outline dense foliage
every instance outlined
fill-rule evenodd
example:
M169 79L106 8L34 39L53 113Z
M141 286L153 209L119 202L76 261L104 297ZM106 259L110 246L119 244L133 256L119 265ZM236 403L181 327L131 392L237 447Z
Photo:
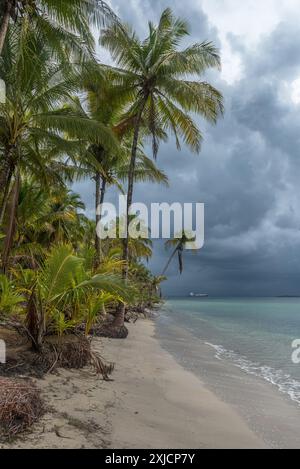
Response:
M83 201L71 189L72 183L80 179L88 179L95 190L95 208L103 203L109 187L128 193L128 203L132 203L134 183L146 181L158 184L168 184L168 178L146 154L145 143L150 136L155 158L161 140L166 140L169 133L173 133L179 150L181 140L195 152L199 153L202 135L191 114L197 114L214 123L222 112L222 96L215 88L200 79L207 68L220 66L219 55L213 44L205 42L180 49L180 43L188 34L188 24L174 17L169 9L164 11L157 26L150 24L148 37L142 42L128 25L123 25L104 2L91 0L66 0L14 1L0 0L0 77L6 83L6 101L0 104L0 240L1 259L0 294L0 321L14 321L23 326L35 350L41 351L45 337L55 335L59 338L79 331L87 336L95 325L114 315L113 327L124 327L124 311L134 308L140 310L160 302L160 284L165 277L152 275L144 263L152 254L152 242L141 239L117 239L101 241L96 235L96 224L101 222L102 212L97 209L94 221L86 216ZM117 67L97 63L91 26L100 28L100 43L110 51Z

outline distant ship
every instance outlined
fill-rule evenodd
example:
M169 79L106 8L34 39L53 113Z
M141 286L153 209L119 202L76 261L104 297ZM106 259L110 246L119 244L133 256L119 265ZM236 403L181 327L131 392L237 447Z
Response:
M195 293L191 292L190 295L190 297L204 298L208 297L208 294L202 293Z

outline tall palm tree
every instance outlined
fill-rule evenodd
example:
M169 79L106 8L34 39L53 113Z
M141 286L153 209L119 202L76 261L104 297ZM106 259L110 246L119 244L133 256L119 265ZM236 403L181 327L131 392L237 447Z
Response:
M92 175L95 181L95 195L96 227L101 220L101 207L104 201L106 191L110 185L114 185L122 190L121 183L127 180L130 160L130 145L129 136L132 131L132 122L129 120L121 125L119 120L123 109L130 102L131 96L126 87L120 86L114 80L116 75L104 66L94 66L96 73L91 77L89 76L85 83L85 87L88 92L88 112L91 117L107 127L114 133L120 142L120 153L113 152L96 143L91 144L88 150L86 160L87 167L91 169ZM134 181L149 181L159 183L168 184L167 176L157 168L155 164L146 156L140 147L137 153L137 163L135 168ZM101 239L96 235L95 242L96 254L95 263L95 267L98 267L101 261Z
M9 27L10 18L14 21L18 20L30 22L30 27L36 28L43 36L46 45L48 43L59 53L67 46L74 51L81 52L85 49L91 54L93 50L93 38L90 28L90 24L98 26L102 24L104 20L112 20L117 22L118 18L104 1L100 0L4 0L0 0L0 55L1 55Z
M115 72L123 86L132 92L132 104L127 111L124 120L133 119L134 125L134 130L128 179L127 208L127 225L130 221L128 216L133 197L134 174L139 138L142 126L147 126L152 136L153 155L157 156L159 141L159 135L158 130L162 128L174 134L178 148L180 148L180 138L194 152L199 153L201 145L202 135L196 124L191 117L190 112L201 116L209 122L215 123L219 115L223 112L222 97L221 93L208 83L200 79L208 68L220 68L220 59L218 51L211 42L204 42L192 45L180 51L179 46L189 33L189 28L187 23L173 16L172 11L168 8L162 13L158 26L149 23L149 35L143 42L138 38L135 32L126 26L121 28L116 24L102 31L100 43L110 51L119 68ZM128 275L128 229L125 241L123 257L126 262L124 277ZM124 324L124 308L122 307L116 317L114 325L121 328ZM191 81L190 76L195 76L197 80Z
M87 92L87 115L113 131L115 125L118 119L120 112L128 101L128 94L127 90L121 90L113 81L113 75L98 65L93 66L93 73L83 77L84 85ZM85 162L86 168L91 171L91 176L95 181L95 199L96 227L101 220L101 214L99 210L103 203L107 185L116 182L112 174L113 168L117 167L120 159L124 156L121 152L111 152L104 148L104 146L92 140L87 152ZM101 240L95 233L95 268L99 267L101 260Z

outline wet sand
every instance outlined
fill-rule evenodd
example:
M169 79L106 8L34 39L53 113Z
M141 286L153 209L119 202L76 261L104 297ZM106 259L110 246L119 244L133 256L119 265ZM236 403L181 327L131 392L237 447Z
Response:
M164 348L175 357L177 362L186 369L190 371L200 378L206 388L213 392L217 397L231 406L243 419L256 435L264 442L267 447L276 448L300 448L300 406L286 394L279 391L278 387L262 378L247 372L238 367L231 361L216 355L216 351L202 340L196 337L190 332L174 324L164 327L159 318L156 322L156 336Z

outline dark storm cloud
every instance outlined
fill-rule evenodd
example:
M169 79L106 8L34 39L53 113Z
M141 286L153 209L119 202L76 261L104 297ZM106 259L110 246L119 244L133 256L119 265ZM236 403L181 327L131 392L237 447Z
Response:
M191 291L200 291L215 295L259 295L300 294L300 243L299 188L300 108L291 101L289 91L290 83L300 75L300 38L298 25L282 23L268 36L263 37L255 49L249 49L240 38L233 35L228 36L233 53L239 54L242 64L242 78L230 86L214 73L209 79L224 93L226 112L225 117L214 128L199 121L205 137L201 154L197 156L193 155L185 148L178 154L172 138L160 148L158 163L170 176L170 188L143 184L135 188L135 200L147 202L204 202L206 206L205 219L206 242L204 248L196 254L187 251L185 258L185 270L180 280L175 261L170 268L168 281L165 285L165 292L171 294L185 294ZM113 4L121 17L132 24L140 34L146 31L148 18L156 22L160 13L169 3L164 1L131 0L127 2L115 0ZM193 2L172 1L172 8L177 15L188 18L192 27L191 42L197 42L208 39L219 45L218 31L212 26L200 7ZM156 273L160 273L168 257L162 242L155 242L155 255L150 264ZM92 210L91 189L87 182L80 189Z
M249 71L253 77L261 76L272 77L276 80L280 79L289 78L299 72L299 47L300 43L299 32L299 23L290 21L280 23L269 37L262 37L260 45L256 50L256 54L249 58Z
M120 0L113 0L112 3L119 15L125 22L132 25L140 36L144 36L147 32L148 21L157 22L162 11L170 6L174 13L181 18L187 19L191 28L191 38L198 42L204 40L214 40L218 47L220 44L217 31L209 22L207 17L197 2L189 0L184 2L180 0L174 0L171 2L168 0L130 0L126 1Z

